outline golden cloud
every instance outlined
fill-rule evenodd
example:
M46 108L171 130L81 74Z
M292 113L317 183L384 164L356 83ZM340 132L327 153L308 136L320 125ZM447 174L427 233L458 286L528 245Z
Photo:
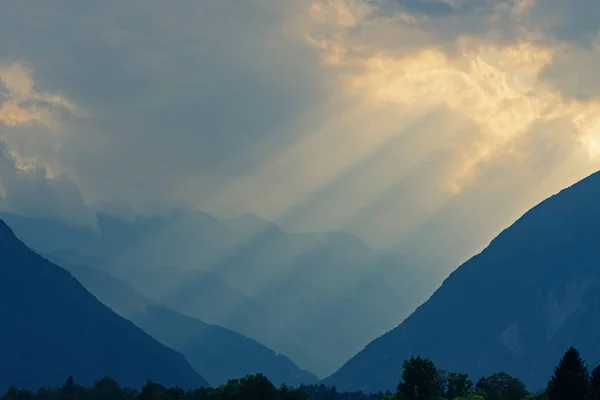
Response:
M72 113L76 111L77 107L62 96L45 92L36 91L32 76L32 72L21 63L13 63L6 65L0 66L0 83L2 87L0 91L0 122L8 126L27 125L33 124L54 127L60 120L60 112L65 111Z
M571 134L593 159L600 157L600 102L593 100L584 101L566 97L549 82L543 79L543 71L552 64L554 55L565 44L548 44L536 39L540 33L523 35L512 43L494 40L493 31L499 27L494 21L510 21L512 30L532 33L532 29L526 26L528 13L533 5L533 0L519 0L496 7L488 16L491 25L490 34L472 35L456 35L451 47L433 43L431 38L440 36L440 32L433 32L428 16L408 15L405 9L384 17L377 14L371 2L356 0L313 0L311 10L311 20L307 33L308 42L318 50L325 65L338 73L341 88L375 106L386 107L393 106L404 111L443 108L472 122L478 129L479 134L475 142L455 144L460 150L461 156L452 167L448 185L450 191L456 193L475 177L479 165L501 155L516 151L517 138L530 134L533 125L539 122L555 121L563 130L565 120L571 128L571 132L555 132L555 134ZM397 48L390 44L390 37L396 37Z
M9 128L35 126L43 128L44 139L53 134L59 133L56 128L60 126L62 114L79 112L78 107L64 97L56 94L37 90L32 75L32 71L24 63L16 62L10 64L0 65L0 121L6 128L0 131L0 143L5 153L6 160L11 162L16 172L30 174L42 172L47 178L53 178L56 174L47 162L41 162L36 155L26 156L17 150L25 138L22 130L13 131ZM4 189L0 189L4 197L6 194Z

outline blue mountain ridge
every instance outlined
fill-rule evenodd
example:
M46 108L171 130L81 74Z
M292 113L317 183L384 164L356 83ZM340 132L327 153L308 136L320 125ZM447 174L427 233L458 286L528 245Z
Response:
M119 316L95 298L68 272L53 264L30 249L16 237L6 223L0 219L0 327L0 389L15 385L21 388L36 389L40 387L61 385L69 375L82 384L89 384L105 376L110 376L126 387L139 388L149 379L166 385L193 388L210 385L198 374L181 354L161 344L132 323Z
M396 388L404 360L415 354L430 358L440 367L450 371L469 373L474 378L502 371L518 376L532 389L543 389L558 360L569 346L576 346L587 360L600 360L598 334L600 324L600 173L596 173L540 203L494 239L488 247L455 270L432 296L398 326L372 342L324 381L341 389L373 391Z

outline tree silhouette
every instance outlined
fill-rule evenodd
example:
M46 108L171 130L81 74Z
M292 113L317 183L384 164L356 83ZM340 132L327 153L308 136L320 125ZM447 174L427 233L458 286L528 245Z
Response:
M589 377L587 365L582 359L579 353L574 347L570 347L560 361L558 365L555 369L552 377L548 384L547 392L549 400L586 400L588 391L588 383Z
M76 396L77 388L75 384L74 380L72 376L69 376L63 386L60 388L59 393L67 399L72 399Z
M600 400L600 365L595 367L592 372L590 377L589 386L589 395L588 400Z
M122 394L122 389L117 381L109 377L104 377L94 383L92 391L94 397L99 400L112 400L121 398Z
M529 394L523 382L516 378L506 373L502 372L486 377L481 378L476 385L476 390L488 400L521 400Z
M462 398L466 398L473 389L473 383L467 374L453 373L448 373L446 379L446 386L445 397L448 399Z
M263 374L259 373L259 374L248 376L242 380L242 388L241 392L242 398L250 400L275 400L277 397L277 389Z
M153 388L153 383L152 381L148 379L145 384L142 388L138 397L139 400L152 400L155 398L155 394Z
M443 396L443 384L440 373L431 360L414 356L404 362L403 367L402 379L397 388L397 394L400 399L405 400L435 400Z

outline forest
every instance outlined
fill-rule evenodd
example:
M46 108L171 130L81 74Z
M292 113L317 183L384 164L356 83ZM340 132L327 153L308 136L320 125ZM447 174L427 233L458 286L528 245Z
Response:
M396 393L383 393L365 394L361 392L338 392L335 387L329 387L322 385L302 385L294 389L285 385L277 387L261 374L251 375L238 379L229 380L226 384L213 388L200 388L186 391L180 388L168 388L156 382L148 381L138 390L120 387L119 383L109 377L105 377L88 386L78 384L69 376L61 387L46 387L33 391L10 387L1 400L600 400L600 365L590 370L578 351L571 346L567 351L557 365L545 389L536 393L530 393L521 380L506 373L500 372L481 378L475 383L465 374L444 371L436 367L430 359L414 356L404 362Z

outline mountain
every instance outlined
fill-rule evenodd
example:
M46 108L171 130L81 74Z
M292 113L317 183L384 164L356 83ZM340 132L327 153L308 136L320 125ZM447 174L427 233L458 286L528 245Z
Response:
M265 220L253 213L245 213L233 218L222 221L223 225L229 229L245 236L246 237L250 237L270 231L279 234L283 233L283 231L279 226L272 222Z
M373 250L358 238L346 233L289 233L253 214L246 214L230 220L220 221L207 214L192 210L181 210L160 215L140 216L127 220L104 214L98 214L98 224L83 235L78 227L47 228L57 223L8 215L17 234L22 232L36 250L55 255L77 264L100 269L123 281L145 296L186 315L239 332L290 358L300 367L323 377L333 372L367 343L395 326L429 296L439 284L436 264L428 260L411 260Z
M143 272L127 269L113 269L114 273L143 294L185 314L232 329L252 338L289 357L301 367L323 377L332 372L366 343L388 330L415 308L435 287L424 262L417 267L399 263L374 251L353 235L341 233L319 234L289 234L266 224L269 229L255 231L249 235L245 229L243 238L235 236L235 243L217 263L198 263L202 268L178 268L174 266L159 268L146 268ZM133 271L128 277L123 274L125 270ZM205 248L199 242L197 249Z
M126 269L113 272L116 277L124 281L134 289L148 297L178 311L183 314L200 319L211 324L220 325L253 338L266 339L268 343L275 343L281 335L264 306L251 297L244 294L213 275L202 271L173 267L164 267L145 270L141 273Z
M400 376L403 360L417 354L431 358L439 367L452 371L469 373L474 378L502 370L521 378L532 390L543 388L551 375L553 366L569 346L576 346L589 360L600 360L598 333L600 323L600 173L596 173L540 203L494 239L486 249L463 264L448 277L434 294L399 326L372 342L325 381L342 389L361 389L369 391L395 388Z
M294 234L270 230L254 237L234 251L214 269L213 274L250 295L266 308L272 320L276 322L284 338L298 338L297 342L285 343L283 347L273 347L288 355L298 364L324 377L333 371L370 341L394 326L406 316L433 291L436 283L426 263L415 265L399 262L373 250L358 238L347 233L316 233Z
M253 340L230 330L183 315L167 307L146 298L121 281L103 272L89 268L78 267L61 262L60 264L70 272L96 297L123 317L131 321L162 343L182 353L190 362L194 369L214 385L225 384L227 380L244 376L248 374L262 373L277 385L285 384L295 386L313 383L319 380L313 375L300 369L286 357L276 353Z
M79 250L83 249L83 253L87 254L90 246L97 238L97 232L85 226L74 226L61 221L44 218L32 217L9 213L4 212L0 212L0 219L4 221L9 227L33 249L46 251Z
M69 273L38 255L17 238L4 221L0 220L0 308L0 388L14 384L21 388L36 389L43 386L62 384L71 374L78 383L89 384L107 374L128 387L140 387L148 378L166 385L176 385L188 388L208 386L207 382L195 372L183 356L158 342L130 322L119 316L96 299Z

